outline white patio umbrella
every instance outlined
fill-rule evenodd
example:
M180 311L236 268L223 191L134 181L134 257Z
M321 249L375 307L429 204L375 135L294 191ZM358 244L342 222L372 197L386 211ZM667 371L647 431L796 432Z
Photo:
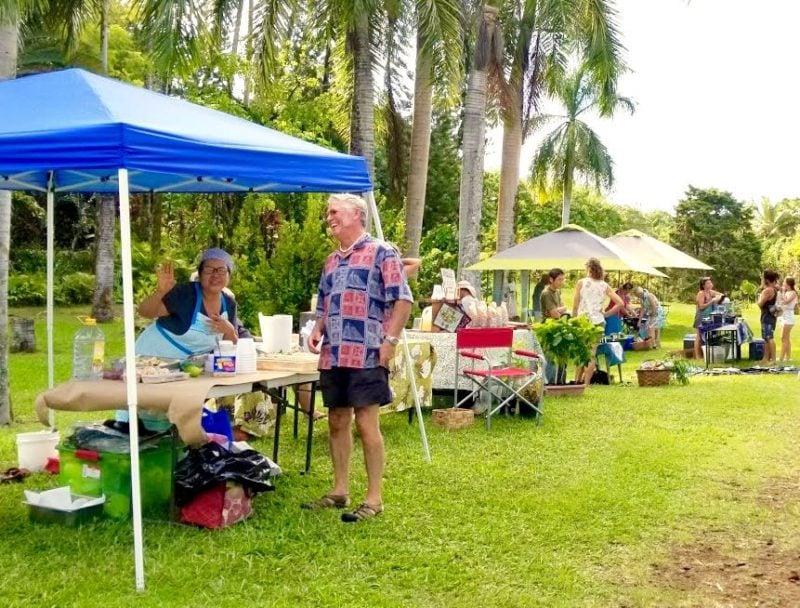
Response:
M670 245L638 230L632 229L610 236L607 240L613 243L628 255L637 259L644 263L657 268L675 268L713 270L710 266Z

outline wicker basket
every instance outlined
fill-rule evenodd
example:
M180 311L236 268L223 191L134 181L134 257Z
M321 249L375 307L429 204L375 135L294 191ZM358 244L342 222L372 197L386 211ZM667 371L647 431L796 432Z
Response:
M659 386L668 385L670 380L671 370L667 369L636 369L639 386L643 387L650 386Z
M469 426L474 423L474 413L471 409L453 408L445 409L434 409L432 413L432 420L435 426L439 426L448 430L455 430Z
M636 342L633 342L632 347L631 347L633 351L642 351L651 350L652 344L649 338Z

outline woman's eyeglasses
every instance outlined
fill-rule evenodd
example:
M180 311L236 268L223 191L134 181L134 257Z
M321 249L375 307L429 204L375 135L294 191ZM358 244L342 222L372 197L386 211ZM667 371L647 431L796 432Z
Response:
M227 267L204 267L202 270L202 274L207 276L216 275L224 275L228 273Z

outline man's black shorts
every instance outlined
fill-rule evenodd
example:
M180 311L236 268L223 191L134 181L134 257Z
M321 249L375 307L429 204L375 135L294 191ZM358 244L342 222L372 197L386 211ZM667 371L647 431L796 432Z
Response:
M321 370L319 385L323 398L324 405L328 408L359 407L374 405L384 405L392 402L392 397L388 377L388 370L383 367L365 369L347 368L333 368L329 370Z

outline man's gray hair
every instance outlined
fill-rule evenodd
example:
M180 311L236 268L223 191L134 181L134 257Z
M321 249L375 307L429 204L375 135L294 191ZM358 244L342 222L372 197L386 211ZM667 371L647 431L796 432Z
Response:
M335 201L341 202L359 211L361 216L361 222L363 227L367 226L368 207L366 202L362 197L351 194L344 193L342 194L334 194L329 197L328 204Z

